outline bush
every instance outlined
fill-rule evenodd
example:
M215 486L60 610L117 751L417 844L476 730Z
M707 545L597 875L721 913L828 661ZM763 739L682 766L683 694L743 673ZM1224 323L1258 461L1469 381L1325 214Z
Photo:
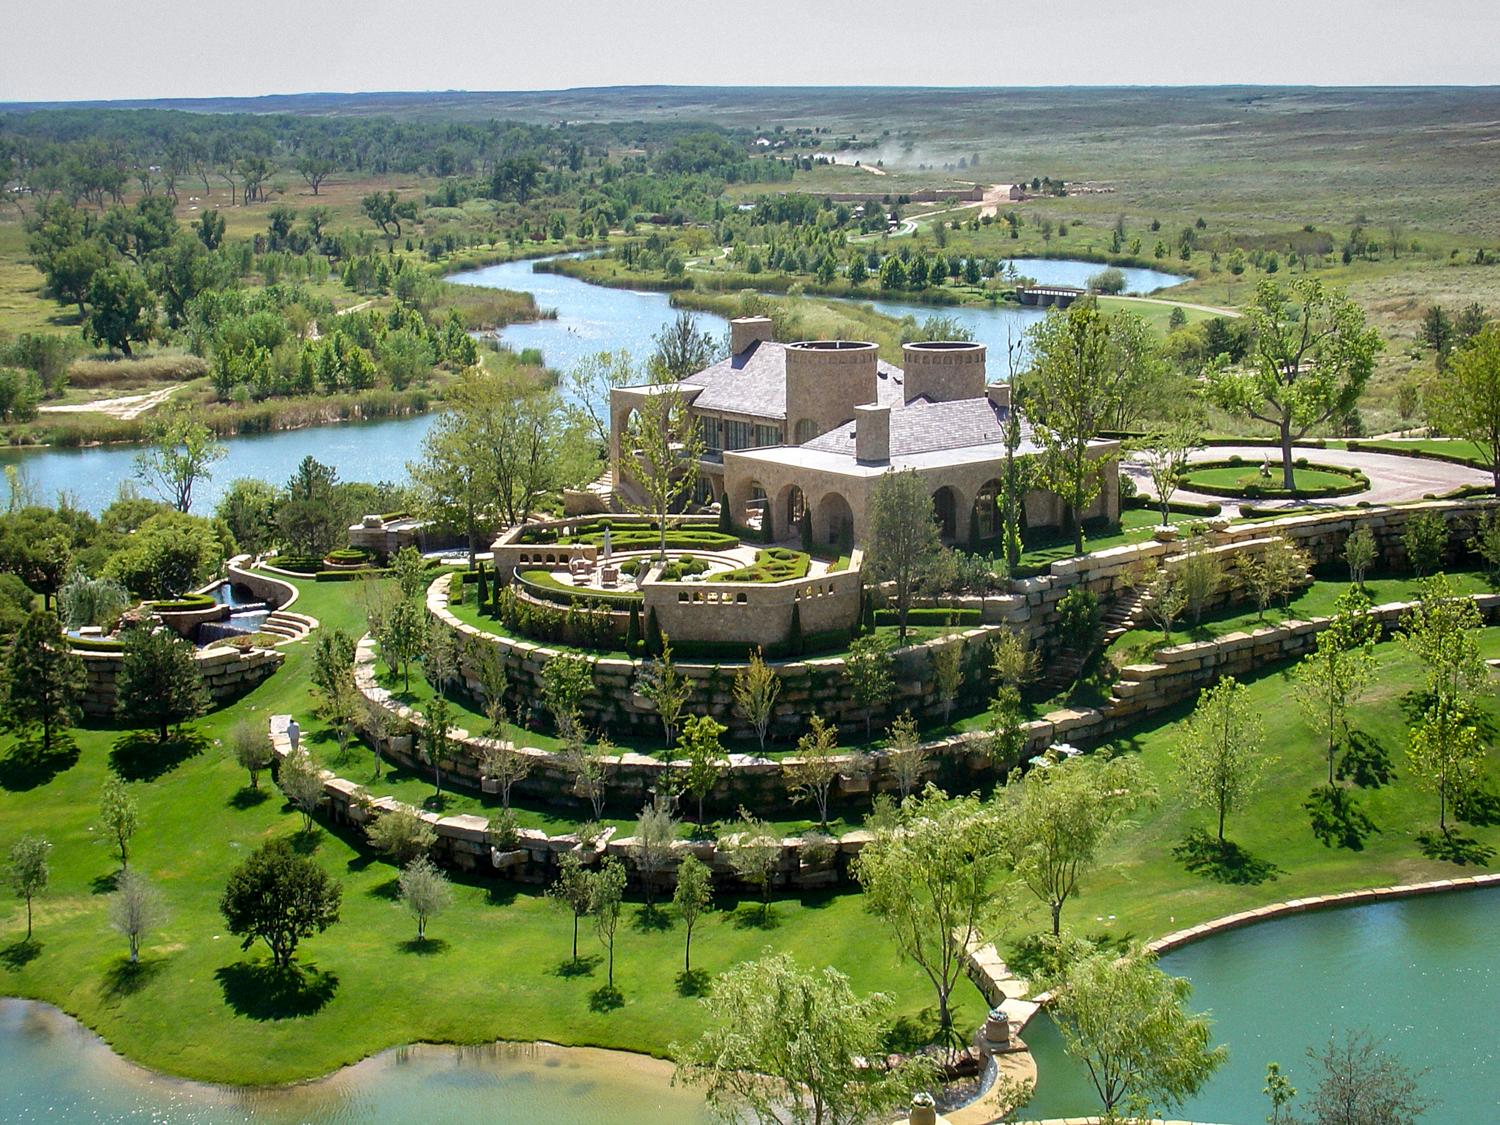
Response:
M1062 635L1071 646L1082 648L1091 644L1098 630L1102 616L1097 596L1090 591L1081 587L1075 587L1067 592L1058 602L1059 628Z
M810 557L805 553L785 548L758 549L754 564L718 575L715 580L733 582L773 582L807 577L810 566Z
M982 612L977 609L941 608L923 607L910 609L907 615L908 626L932 626L955 627L981 624ZM875 625L894 626L899 624L899 614L894 610L877 610L874 615Z

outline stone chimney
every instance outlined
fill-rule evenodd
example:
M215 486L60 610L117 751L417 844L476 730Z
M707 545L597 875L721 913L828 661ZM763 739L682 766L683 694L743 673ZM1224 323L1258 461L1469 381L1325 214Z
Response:
M986 390L989 401L995 406L1008 410L1011 405L1011 385L1007 382L998 382L987 385Z
M739 355L754 343L762 341L771 341L773 337L772 321L769 317L761 316L734 318L730 321L731 331L731 355Z
M792 444L798 445L847 423L854 418L857 406L878 402L878 345L868 342L832 340L794 342L786 345L785 362L786 426Z
M962 341L927 341L903 344L904 395L907 402L923 396L933 402L957 401L983 397L986 379L986 348L984 344Z
M855 407L855 454L857 462L865 464L887 463L890 459L890 409L889 405L868 404Z

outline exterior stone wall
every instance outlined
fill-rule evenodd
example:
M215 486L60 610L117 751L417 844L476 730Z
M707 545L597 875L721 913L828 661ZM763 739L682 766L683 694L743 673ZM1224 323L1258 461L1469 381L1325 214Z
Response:
M287 610L297 599L300 593L295 586L283 580L249 569L250 556L243 555L230 560L226 568L226 576L232 584L244 586L273 610Z
M214 703L222 703L242 695L274 672L284 660L284 652L267 649L253 649L242 652L231 647L213 646L195 653L195 664ZM78 655L85 665L86 681L81 706L86 715L96 718L109 718L115 715L117 678L124 659L122 652L79 651Z

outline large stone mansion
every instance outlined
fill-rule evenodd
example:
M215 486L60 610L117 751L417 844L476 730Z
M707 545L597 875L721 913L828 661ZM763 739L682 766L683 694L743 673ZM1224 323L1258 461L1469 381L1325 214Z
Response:
M795 536L803 511L810 513L814 541L820 545L863 541L869 495L880 476L892 470L916 470L928 485L945 540L963 545L998 534L997 502L1004 457L1003 429L1011 407L1009 383L987 381L985 345L967 342L925 342L904 344L901 369L880 360L875 343L835 340L777 343L769 317L747 317L731 321L731 356L676 383L704 437L696 500L705 505L727 495L733 519L740 525L769 518L776 540ZM618 488L630 488L632 458L622 445L630 414L661 389L646 384L612 391L610 467ZM1104 473L1099 496L1082 517L1119 519L1118 442L1101 440L1089 444ZM1056 494L1039 490L1027 495L1025 509L1028 528L1062 526L1066 507ZM1025 425L1019 455L1033 457L1040 451Z

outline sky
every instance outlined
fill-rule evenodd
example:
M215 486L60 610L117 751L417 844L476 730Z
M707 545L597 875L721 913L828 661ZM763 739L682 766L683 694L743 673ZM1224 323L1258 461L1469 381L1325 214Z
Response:
M618 85L935 85L968 86L1279 84L1318 85L1500 85L1500 3L1490 0L1064 0L899 3L892 0L506 0L263 0L187 4L176 0L14 0L0 21L0 101L246 96L314 91L525 90Z

